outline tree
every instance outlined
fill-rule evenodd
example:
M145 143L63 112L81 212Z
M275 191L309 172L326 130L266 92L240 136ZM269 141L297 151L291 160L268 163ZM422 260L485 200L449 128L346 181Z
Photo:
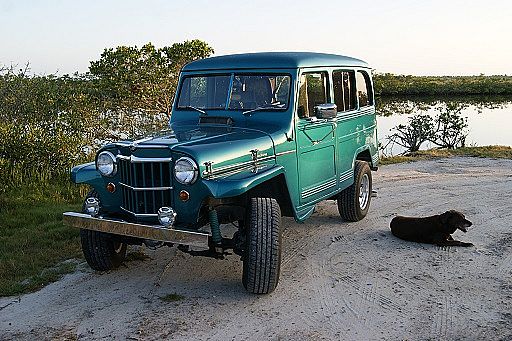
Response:
M88 158L86 147L90 147L93 139L102 139L102 129L97 120L99 113L89 97L89 82L77 76L73 77L49 75L45 76L28 76L28 65L25 69L3 68L0 73L0 178L5 179L5 183L20 183L27 179L49 179L68 171L70 166Z
M459 105L456 103L451 103L447 102L446 107L438 109L440 112L436 118L437 128L433 138L431 141L435 144L442 148L454 149L458 147L464 147L466 138L468 134L467 127L468 129L467 117L461 117L460 113L464 107L463 105Z
M120 46L115 49L105 49L99 60L90 62L89 73L92 79L96 81L99 96L104 106L105 110L118 113L122 112L129 115L136 113L155 115L165 114L168 119L170 117L173 98L176 90L179 73L182 67L189 62L210 56L214 51L207 43L199 40L191 40L165 47L157 48L149 42L140 48L127 46Z
M193 40L158 49L149 43L140 48L123 46L104 50L99 60L91 62L90 73L59 76L55 75L30 75L28 65L24 68L0 66L0 178L5 180L1 192L7 187L24 183L27 179L48 181L65 175L66 179L70 167L93 157L93 151L106 142L125 137L145 134L152 129L159 129L167 124L180 70L188 62L209 56L213 51L205 42Z
M405 148L407 152L413 152L418 151L423 143L430 140L435 136L434 123L432 117L426 114L420 114L409 117L409 125L400 124L392 129L396 132L388 137L389 142L395 143Z

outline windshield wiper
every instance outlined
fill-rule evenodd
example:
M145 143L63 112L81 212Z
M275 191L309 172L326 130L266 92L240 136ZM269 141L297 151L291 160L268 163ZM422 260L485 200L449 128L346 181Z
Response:
M285 104L282 104L278 102L278 103L262 106L257 107L253 109L245 111L241 114L246 115L247 115L258 111L271 109L272 110L280 109L284 108Z
M197 111L201 113L201 114L208 115L206 111L202 109L192 106L183 106L185 107L181 107L179 108L188 109L192 109Z

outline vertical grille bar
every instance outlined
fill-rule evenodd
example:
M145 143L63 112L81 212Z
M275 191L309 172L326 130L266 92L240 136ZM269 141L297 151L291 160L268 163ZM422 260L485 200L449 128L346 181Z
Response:
M164 169L163 163L161 163L159 164L160 172L160 176L161 186L163 186L164 180L163 174L164 175L163 167ZM164 191L162 191L160 192L161 196L161 200L160 207L164 206L165 205L164 196Z
M142 163L141 165L142 173L142 181L143 187L147 187L146 182L145 172L146 164ZM144 196L144 213L148 213L148 206L147 195L147 191L144 191L143 198Z
M151 170L151 175L152 187L155 187L155 181L154 168L154 164L150 164ZM154 210L154 208L156 205L156 198L155 191L152 191L152 210Z
M138 213L137 210L135 198L135 191L131 190L131 194L130 203L131 211L135 213ZM135 185L134 178L133 174L134 176L135 165L134 163L130 163L129 170L130 168L130 173L129 171L130 177L130 181L129 185L133 186Z

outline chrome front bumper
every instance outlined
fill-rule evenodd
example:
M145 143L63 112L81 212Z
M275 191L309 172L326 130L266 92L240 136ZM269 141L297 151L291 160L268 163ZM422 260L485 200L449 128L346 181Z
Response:
M146 225L126 222L119 220L113 220L93 217L87 214L72 212L65 212L63 215L63 223L70 226L85 229L138 238L152 240L167 242L192 246L208 249L210 244L208 244L209 234L204 232L199 232L178 230L157 225Z

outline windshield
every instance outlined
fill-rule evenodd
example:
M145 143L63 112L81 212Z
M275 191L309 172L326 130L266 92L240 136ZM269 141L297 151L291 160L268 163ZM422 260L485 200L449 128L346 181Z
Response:
M189 108L205 110L213 110L217 109L228 110L245 110L258 109L263 110L285 110L288 108L290 88L290 75L254 74L232 74L230 75L206 75L185 77L182 83L178 99L178 109L185 109Z

